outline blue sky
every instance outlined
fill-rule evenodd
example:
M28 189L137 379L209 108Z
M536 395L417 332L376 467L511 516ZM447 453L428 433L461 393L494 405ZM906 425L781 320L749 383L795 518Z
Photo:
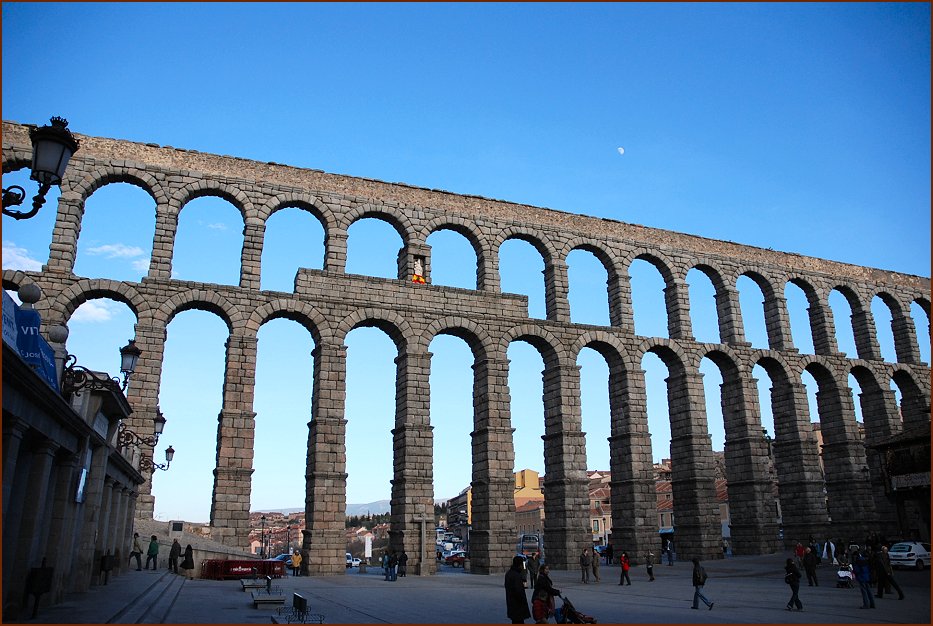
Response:
M930 8L928 4L553 4L4 3L3 7L2 119L41 124L54 114L67 117L74 132L148 142L502 199L918 275L930 274ZM168 420L163 440L178 450L172 469L154 478L157 517L207 520L226 331L218 318L193 311L179 315L169 327L160 405ZM306 423L310 417L310 337L291 322L276 320L260 329L256 398L257 421L253 508L294 507L303 503ZM395 349L381 332L361 328L348 338L348 499L360 503L389 497ZM154 227L152 200L135 187L111 184L92 195L81 234L76 274L137 281L145 273ZM452 497L469 483L470 359L465 343L441 336L432 345L432 419L439 458L435 464L435 496ZM173 270L177 278L226 283L237 281L242 222L231 204L200 198L182 212ZM509 348L517 468L543 469L540 357L524 343ZM269 221L262 287L290 291L296 267L320 267L322 231L310 216L284 211ZM107 301L91 301L71 320L68 347L87 366L116 371L118 349L134 332L130 311ZM608 469L606 362L587 350L580 358L589 467ZM3 267L37 268L47 260L57 191L37 218L19 223L3 218ZM397 237L384 223L366 221L351 228L348 272L394 277ZM570 260L573 321L607 323L602 269L583 253ZM519 242L509 242L502 251L503 290L530 294L531 316L543 317L541 261ZM666 336L659 277L643 267L632 267L637 333ZM472 287L465 242L442 232L432 236L434 280L439 284ZM645 358L655 457L666 457L664 367ZM690 279L697 339L716 340L709 284ZM764 345L759 298L739 283L747 335L755 345ZM806 353L806 320L801 295L787 291L795 342ZM714 448L723 448L717 395L708 408ZM884 351L893 354L883 312L873 307ZM718 393L718 372L703 369L708 398ZM853 355L851 336L837 321L841 348ZM197 257L205 251L224 261L207 268ZM919 339L929 363L925 315Z

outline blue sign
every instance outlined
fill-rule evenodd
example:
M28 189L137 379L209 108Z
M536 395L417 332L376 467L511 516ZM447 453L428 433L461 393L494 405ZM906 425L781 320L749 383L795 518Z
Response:
M41 319L37 311L30 309L22 309L4 292L3 308L4 328L4 340L11 344L15 341L15 345L22 358L55 390L59 392L59 386L54 351L45 339L41 335L39 331ZM15 324L11 329L8 323L15 320Z

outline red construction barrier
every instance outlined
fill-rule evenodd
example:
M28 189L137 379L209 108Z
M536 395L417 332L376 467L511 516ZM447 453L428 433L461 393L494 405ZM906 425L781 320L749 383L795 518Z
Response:
M285 575L285 565L284 561L268 560L223 560L216 559L203 561L201 567L201 578L216 580L250 578L254 576L260 577L271 576L276 579Z

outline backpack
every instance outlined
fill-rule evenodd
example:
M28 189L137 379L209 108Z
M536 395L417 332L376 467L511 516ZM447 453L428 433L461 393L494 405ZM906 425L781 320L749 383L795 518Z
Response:
M700 570L700 577L701 585L705 585L706 582L708 578L705 568L701 567Z

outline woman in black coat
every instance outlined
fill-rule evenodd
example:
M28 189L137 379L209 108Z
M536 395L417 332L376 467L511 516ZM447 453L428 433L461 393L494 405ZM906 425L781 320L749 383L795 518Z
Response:
M507 608L507 614L513 624L524 623L527 618L531 616L525 590L525 583L524 560L520 556L515 556L511 567L505 575L505 588Z
M546 623L549 616L554 613L554 596L560 596L561 592L553 586L549 576L549 567L546 563L540 566L539 574L536 581L532 604L533 616L536 623Z
M801 574L793 559L788 558L786 561L785 572L785 582L791 587L792 595L786 607L787 610L793 610L802 611L803 607L798 595L800 583Z

